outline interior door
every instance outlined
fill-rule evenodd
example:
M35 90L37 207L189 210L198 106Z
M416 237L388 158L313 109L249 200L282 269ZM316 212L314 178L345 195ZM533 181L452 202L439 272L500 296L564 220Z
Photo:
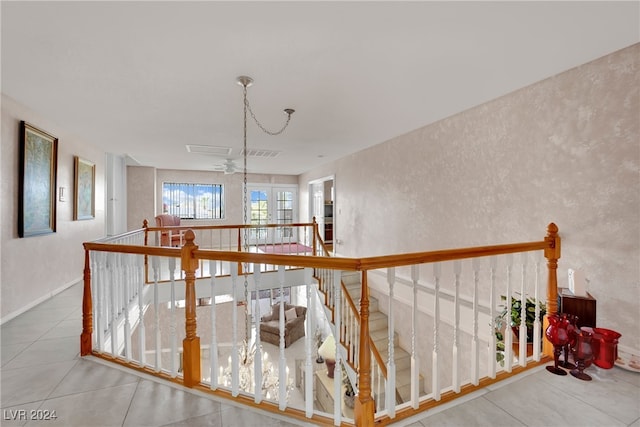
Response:
M284 225L294 223L297 219L297 187L285 186L274 186L265 184L263 185L251 185L247 187L249 195L248 199L251 225L264 225L271 224ZM249 234L250 244L266 243L279 243L296 241L296 231L291 227L263 227L251 229Z
M334 197L335 199L334 185L335 181L333 177L329 177L314 181L309 183L310 201L310 208L311 216L314 217L318 225L318 231L325 244L331 249L335 239L334 218Z

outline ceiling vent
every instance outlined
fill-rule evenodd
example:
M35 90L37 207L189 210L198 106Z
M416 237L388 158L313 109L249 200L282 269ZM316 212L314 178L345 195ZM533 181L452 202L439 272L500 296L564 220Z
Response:
M264 149L247 149L247 157L260 158L273 158L278 157L281 152L279 151L270 150ZM244 157L244 149L242 149L240 155Z
M230 155L232 148L228 147L224 147L204 145L197 145L187 144L186 147L187 151L191 153L207 155L223 157L226 157Z

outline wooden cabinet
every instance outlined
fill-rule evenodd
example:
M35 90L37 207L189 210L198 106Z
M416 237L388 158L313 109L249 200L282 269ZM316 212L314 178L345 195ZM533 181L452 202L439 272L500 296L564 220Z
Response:
M316 401L321 411L332 413L334 409L333 389L334 385L333 379L328 377L326 370L320 370L315 372L315 383Z
M585 326L592 327L596 327L596 300L589 294L583 297L574 295L568 288L558 288L558 312L571 314L578 317L577 326L580 327Z

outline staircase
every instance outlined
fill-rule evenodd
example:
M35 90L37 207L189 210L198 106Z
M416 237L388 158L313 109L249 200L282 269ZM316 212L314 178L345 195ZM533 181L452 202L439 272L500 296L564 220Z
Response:
M396 403L401 403L410 400L411 396L411 357L409 353L399 346L398 334L394 331L393 337L394 355L396 370ZM378 351L385 363L388 361L389 348L388 338L389 334L388 327L388 316L379 310L379 304L376 298L370 297L369 314L369 321L370 335ZM356 272L343 272L342 279L353 301L359 306L361 292L360 273ZM422 375L419 376L419 390L424 390L424 379Z

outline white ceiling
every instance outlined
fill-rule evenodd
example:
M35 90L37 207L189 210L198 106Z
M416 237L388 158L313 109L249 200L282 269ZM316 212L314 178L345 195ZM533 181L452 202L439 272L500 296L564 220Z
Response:
M184 144L232 147L231 157L236 158L242 145L242 88L235 83L238 75L250 75L256 82L248 89L250 103L257 117L268 129L277 130L285 121L284 107L296 109L288 129L280 136L267 136L250 122L248 133L248 148L282 151L277 158L248 160L251 172L296 174L428 124L640 41L639 2L451 2L150 2L2 2L2 92L54 121L61 127L113 153L130 156L141 164L161 168L212 170L225 159L188 153Z

